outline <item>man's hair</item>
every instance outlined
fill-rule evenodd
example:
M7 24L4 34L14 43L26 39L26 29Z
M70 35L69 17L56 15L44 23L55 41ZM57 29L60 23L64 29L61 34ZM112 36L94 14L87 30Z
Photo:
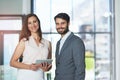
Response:
M61 18L67 21L68 24L70 22L70 18L68 14L66 13L58 13L54 18L55 21L57 17L58 18Z

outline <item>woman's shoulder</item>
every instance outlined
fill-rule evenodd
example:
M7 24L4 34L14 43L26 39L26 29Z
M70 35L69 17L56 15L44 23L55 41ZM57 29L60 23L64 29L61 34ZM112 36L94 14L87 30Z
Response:
M28 40L26 38L22 38L19 42L19 44L26 44L24 43Z
M47 39L43 38L42 38L42 42L45 43L50 44L52 42Z
M26 38L22 38L20 41L20 43L26 42L28 40Z
M19 42L17 46L20 47L24 47L25 45L25 43L27 39L23 38L19 41Z
M50 42L48 39L42 38L42 41L49 42Z

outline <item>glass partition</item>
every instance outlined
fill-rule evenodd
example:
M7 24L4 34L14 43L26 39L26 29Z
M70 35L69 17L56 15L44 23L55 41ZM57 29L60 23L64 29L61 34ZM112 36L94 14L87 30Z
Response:
M4 69L4 80L9 80L7 79L12 80L16 80L17 73L17 69L12 67L10 67L9 62L10 64L10 60L14 52L15 48L16 47L18 43L19 35L17 34L4 34L4 67L3 65Z
M12 16L8 15L0 15L0 59L1 63L0 68L0 80L16 80L17 73L17 69L10 66L10 60L12 56L13 52L14 54L15 47L16 47L18 43L19 35L22 25L22 16L10 15Z
M86 54L85 52L86 58L86 79L84 80L112 80L112 77L109 77L115 75L110 73L112 73L114 69L113 69L112 65L114 61L113 57L110 56L113 55L114 55L114 51L113 47L110 47L115 44L111 42L111 40L114 36L114 32L112 32L111 28L113 28L113 22L114 18L112 17L113 13L112 10L113 12L113 0L59 0L61 1L51 0L44 1L38 0L32 0L33 2L33 13L37 14L42 22L41 21L42 27L43 35L46 35L46 39L49 39L52 43L53 50L52 54L55 55L56 43L59 39L58 34L55 27L54 16L60 12L65 12L69 14L71 18L70 30L73 32L83 40L85 44L86 50ZM55 64L53 61L53 67L51 71L48 73L51 73L51 80L54 80ZM56 56L53 56L53 60L55 57Z
M85 80L112 80L115 74L113 74L114 68L113 70L114 64L114 57L111 56L116 54L114 52L114 47L111 46L114 45L114 33L113 28L114 30L113 21L114 23L113 10L113 0L58 0L60 1L52 0L32 0L33 4L32 8L33 13L37 14L40 19L41 22L41 26L44 38L47 39L52 42L52 55L53 63L52 69L48 72L45 73L45 79L52 80L54 80L55 74L55 54L56 44L59 39L60 39L60 35L57 32L55 26L54 17L57 13L61 12L65 12L69 14L71 18L70 30L76 34L78 36L84 41L86 50L85 54L86 68L86 76ZM16 80L17 71L18 70L14 68L9 66L9 62L15 48L18 42L19 32L20 29L21 31L22 23L22 17L18 16L17 17L13 16L0 16L0 56L3 62L3 65L0 65L0 80Z
M18 17L12 16L8 17L4 16L0 16L0 30L21 30L22 26L22 17Z

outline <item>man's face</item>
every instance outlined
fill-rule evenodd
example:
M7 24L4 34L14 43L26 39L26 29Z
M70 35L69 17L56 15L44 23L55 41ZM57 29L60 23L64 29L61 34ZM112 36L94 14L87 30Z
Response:
M56 24L56 29L59 34L63 35L68 32L68 29L69 23L67 23L67 21L61 18L56 18L55 22Z

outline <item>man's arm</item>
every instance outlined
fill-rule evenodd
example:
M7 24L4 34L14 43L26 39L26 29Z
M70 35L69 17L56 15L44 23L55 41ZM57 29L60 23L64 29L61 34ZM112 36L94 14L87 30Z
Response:
M74 42L73 47L73 56L76 69L75 72L75 80L85 80L85 47L83 41L79 39L78 39L74 40L73 44Z

